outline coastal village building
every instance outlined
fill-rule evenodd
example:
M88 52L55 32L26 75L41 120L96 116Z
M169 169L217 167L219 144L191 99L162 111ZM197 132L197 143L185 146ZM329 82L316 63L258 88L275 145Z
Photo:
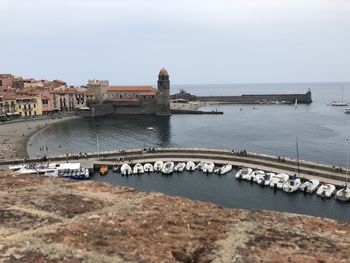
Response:
M92 89L95 95L95 101L96 103L90 111L91 116L99 116L113 113L116 114L145 114L166 115L170 115L170 103L169 99L170 95L170 84L169 75L166 69L162 68L158 75L158 89L156 89L151 86L109 86L109 80L88 80L88 87Z
M3 113L9 116L17 115L23 117L30 117L35 116L42 115L42 106L41 99L40 97L36 97L24 95L20 95L13 93L4 93L3 98Z
M110 86L108 80L89 80L87 86L78 87L67 86L65 81L59 80L50 81L44 80L25 79L8 74L0 74L0 113L3 116L13 116L30 117L51 114L59 111L63 112L84 111L89 116L99 116L107 114L145 114L170 115L170 104L169 100L170 86L169 75L166 69L162 68L158 76L158 85L157 89L151 86Z

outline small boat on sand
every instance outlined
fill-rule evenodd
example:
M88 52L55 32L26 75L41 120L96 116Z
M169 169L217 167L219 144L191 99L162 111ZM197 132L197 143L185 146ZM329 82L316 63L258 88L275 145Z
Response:
M174 167L174 171L179 172L183 172L186 166L186 164L182 162L179 163Z
M125 163L121 166L121 175L130 175L132 174L132 170L129 164Z
M167 162L166 162L163 167L162 172L163 174L168 175L169 175L173 173L174 166L174 162L169 162L171 161Z
M316 194L322 197L326 197L328 198L332 196L336 189L336 187L334 185L330 184L324 184L320 186L316 193L318 193Z
M138 163L134 166L133 170L133 174L142 174L144 173L144 169L142 164Z
M194 162L192 161L188 161L186 165L186 170L189 171L194 171L196 166Z
M102 165L99 170L100 174L100 175L104 175L108 173L108 166L106 165Z
M207 162L209 163L205 163L202 169L203 172L206 173L213 173L215 166L216 165L212 162Z
M150 163L146 163L144 166L144 172L149 173L154 171L153 165Z
M241 169L237 172L235 176L237 179L241 179L244 175L245 177L249 175L254 171L250 168L243 168Z
M312 180L308 180L301 184L300 189L298 190L309 193L313 193L316 190L320 183L319 180L315 179L310 179Z
M161 160L157 161L156 161L154 165L154 171L157 172L161 172L164 165L163 161L159 161Z

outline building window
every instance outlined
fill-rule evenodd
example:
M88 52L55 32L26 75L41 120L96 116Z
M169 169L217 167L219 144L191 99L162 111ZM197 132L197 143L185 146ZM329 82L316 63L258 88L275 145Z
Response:
M36 111L34 111L34 115L36 116Z

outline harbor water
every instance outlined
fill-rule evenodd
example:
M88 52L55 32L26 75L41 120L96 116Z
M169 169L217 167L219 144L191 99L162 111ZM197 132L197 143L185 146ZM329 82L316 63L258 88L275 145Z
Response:
M208 175L198 171L190 173L189 172L175 173L171 176L164 175L157 173L127 176L122 176L118 173L113 173L110 171L106 176L101 176L97 173L93 176L93 180L100 182L106 182L115 185L131 187L143 191L152 191L161 192L168 195L183 196L191 199L205 201L232 208L253 209L264 209L310 215L331 218L346 221L350 221L350 203L339 202L335 198L323 199L315 194L305 194L301 192L290 194L286 193L281 190L276 190L243 180L239 180L234 177L236 170L229 173L221 176L212 174Z
M92 152L108 150L153 147L201 147L221 149L244 149L251 152L296 158L296 136L299 140L299 154L301 159L345 167L347 154L350 150L350 114L344 114L344 107L326 106L333 100L341 100L343 86L345 86L344 102L350 102L350 83L308 83L306 84L267 84L223 85L184 85L172 86L172 93L181 88L197 95L227 95L289 93L305 93L310 87L314 103L307 105L300 105L296 107L287 105L213 105L204 109L224 111L224 115L174 115L170 117L140 116L118 116L90 119L80 119L64 122L46 129L33 136L28 144L27 149L30 156L36 156L82 152ZM125 178L115 174L110 174L106 177L94 176L93 180L134 187L140 190L157 191L173 195L179 195L195 199L213 202L228 207L268 209L350 220L349 204L343 204L333 200L322 200L315 195L288 194L245 182L240 182L233 179L233 173L222 177L183 173L169 177L154 175L133 176ZM40 151L40 146L48 146L44 147L45 151ZM151 126L155 129L146 129Z

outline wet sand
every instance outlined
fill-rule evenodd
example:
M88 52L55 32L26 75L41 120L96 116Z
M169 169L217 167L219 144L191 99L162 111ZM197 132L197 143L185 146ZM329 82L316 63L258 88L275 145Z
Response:
M71 120L79 117L73 116L75 117L68 117L52 119L29 120L6 123L0 123L0 159L14 159L27 157L27 143L30 137L37 132L54 124L60 122Z

